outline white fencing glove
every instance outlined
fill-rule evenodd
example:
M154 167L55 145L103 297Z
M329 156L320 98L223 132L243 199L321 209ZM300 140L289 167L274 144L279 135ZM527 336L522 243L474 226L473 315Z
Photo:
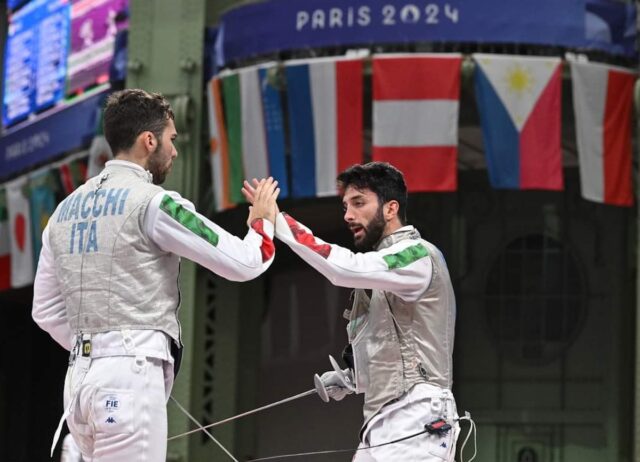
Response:
M345 396L354 392L356 387L353 384L353 377L351 369L340 369L335 359L330 356L330 361L335 370L326 372L320 376L317 374L314 375L314 382L318 395L324 402L328 402L330 398L338 401L342 400Z

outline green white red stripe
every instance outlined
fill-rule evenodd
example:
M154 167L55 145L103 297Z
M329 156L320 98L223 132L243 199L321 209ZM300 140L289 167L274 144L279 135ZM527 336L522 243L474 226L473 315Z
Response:
M269 87L268 72L276 70L275 62L262 65L244 68L221 76L224 100L229 159L229 185L231 201L237 203L245 202L240 190L244 179L261 178L272 176L282 184L286 184L286 173L284 169L284 137L280 105L270 104L266 113L263 102L273 100L265 96Z
M220 211L234 206L230 194L229 158L227 137L223 111L221 91L221 82L219 78L215 77L207 84L208 111L210 146L210 154L213 184L214 195L216 210Z

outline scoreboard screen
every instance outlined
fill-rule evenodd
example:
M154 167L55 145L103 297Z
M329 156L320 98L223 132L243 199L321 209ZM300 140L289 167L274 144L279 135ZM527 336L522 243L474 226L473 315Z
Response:
M3 102L3 124L7 126L24 119L30 114L50 107L64 97L70 20L70 6L68 0L33 0L21 9L9 16L8 34L6 43Z
M7 6L9 11L14 11L22 6L28 2L30 0L8 0L7 2Z
M31 114L40 112L55 105L67 96L77 94L89 87L107 82L109 78L109 68L113 58L116 35L120 30L128 27L127 17L129 0L16 0L8 2L9 12L5 56L2 119L5 128L27 119Z
M121 28L126 27L126 23L116 21L118 14L126 10L128 6L128 0L76 0L71 7L71 33L70 53L68 59L68 93L73 93L91 85L103 83L108 80L109 67L113 57L115 38L117 33Z

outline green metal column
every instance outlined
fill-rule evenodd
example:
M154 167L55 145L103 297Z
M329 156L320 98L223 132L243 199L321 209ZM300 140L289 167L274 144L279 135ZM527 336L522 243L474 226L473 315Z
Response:
M175 113L175 122L179 136L176 144L179 154L173 170L165 187L176 191L196 203L199 194L202 153L201 133L203 82L203 55L206 0L130 0L130 27L128 47L128 74L126 84L128 88L142 88L148 91L160 92L170 99ZM182 294L180 318L182 326L182 336L185 347L180 374L173 388L173 396L186 407L193 411L194 386L197 381L193 381L195 348L194 341L194 331L197 324L195 307L199 304L196 298L198 284L196 264L183 259L181 267L181 290ZM188 461L193 438L183 438L169 445L168 460ZM169 403L169 435L191 429L188 419Z
M227 281L209 273L205 292L207 296L205 329L197 331L203 336L196 339L198 345L204 345L204 356L197 366L200 370L194 377L202 393L194 398L199 404L204 422L215 422L257 407L257 383L260 358L260 328L264 305L265 292L264 287L265 276L252 281L239 283ZM249 416L212 429L212 434L241 461L255 457L255 417ZM191 460L197 461L204 460L224 461L229 459L219 448L201 435L196 435L196 444L190 452Z

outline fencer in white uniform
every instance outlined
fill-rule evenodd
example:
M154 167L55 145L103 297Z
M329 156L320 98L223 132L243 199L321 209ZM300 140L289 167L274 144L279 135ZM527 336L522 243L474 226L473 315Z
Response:
M105 169L76 190L58 206L43 233L41 253L34 285L33 319L71 354L64 389L64 413L70 430L86 461L97 462L147 461L160 462L166 459L167 418L166 408L182 346L178 313L180 303L179 280L180 257L189 258L228 280L245 281L257 277L269 267L274 257L273 239L277 184L270 179L260 183L260 200L250 209L247 234L243 239L233 236L196 211L193 204L175 192L164 190L160 185L166 177L177 154L174 142L177 135L170 106L162 96L139 90L123 90L108 97L104 115L104 133L117 159L107 163Z
M348 357L349 368L342 370L335 364L335 370L327 372L316 380L319 395L338 400L350 392L364 393L364 424L361 431L361 445L354 458L358 462L374 462L453 461L459 428L456 404L451 391L455 317L455 298L446 263L441 252L432 244L424 240L415 228L406 224L407 191L402 173L387 163L374 162L351 167L338 176L346 222L353 234L356 247L363 252L357 253L315 237L309 229L285 213L279 213L276 220L276 237L285 243L304 260L337 286L355 288L353 306L345 312L350 350ZM365 449L424 431L427 424L431 430L415 437L376 448ZM253 186L245 182L244 195L251 200Z

